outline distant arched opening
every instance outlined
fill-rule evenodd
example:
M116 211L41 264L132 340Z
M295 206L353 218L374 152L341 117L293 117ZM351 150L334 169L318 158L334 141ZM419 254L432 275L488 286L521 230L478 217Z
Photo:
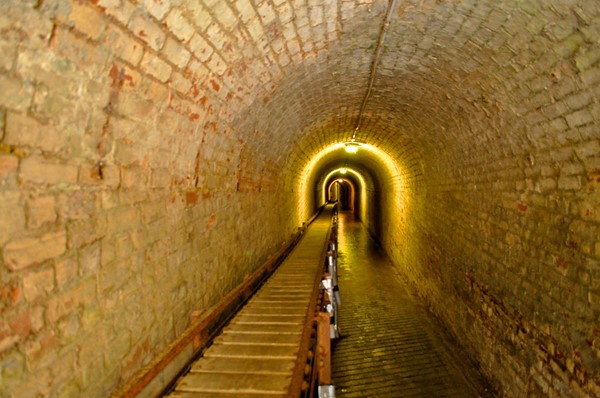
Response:
M350 180L346 179L339 178L332 181L329 185L327 189L327 201L338 201L339 205L339 209L342 211L350 211L354 212L355 208L355 189L354 185Z

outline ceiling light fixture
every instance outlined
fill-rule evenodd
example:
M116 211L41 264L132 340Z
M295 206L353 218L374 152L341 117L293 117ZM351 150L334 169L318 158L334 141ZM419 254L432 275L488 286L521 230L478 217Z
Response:
M352 141L345 143L345 151L349 153L356 154L358 150L360 144L356 142Z

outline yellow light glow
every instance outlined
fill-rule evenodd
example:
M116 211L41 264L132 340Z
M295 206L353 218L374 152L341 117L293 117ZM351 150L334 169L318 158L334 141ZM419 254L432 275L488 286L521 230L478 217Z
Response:
M400 192L395 189L401 190L403 185L402 174L400 170L400 165L385 151L375 146L364 143L360 143L361 151L365 151L364 156L371 157L381 163L383 167L382 171L384 176L389 176L384 178L393 178L393 192ZM304 166L296 183L297 190L301 193L302 197L306 197L310 195L308 185L312 174L322 160L336 151L345 148L345 143L337 143L329 146L316 153ZM300 220L306 220L312 210L299 203L298 214ZM359 191L361 195L366 197L366 190L360 189ZM333 172L340 173L341 169L337 169ZM364 188L364 178L360 183ZM391 197L401 197L395 193ZM347 172L352 172L349 168ZM328 175L325 180L329 179Z
M354 185L351 181L347 179L342 180L347 183L352 187L352 191L357 192L360 196L360 201L361 205L360 208L361 210L359 215L362 219L366 219L367 215L366 211L368 207L368 203L369 199L367 193L367 183L364 177L361 173L350 168L346 168L347 172L353 175L357 178L358 182L358 187L354 187ZM325 203L326 199L327 191L327 182L331 177L337 173L341 172L341 168L339 168L331 171L326 175L322 181L321 191L322 193L322 203ZM340 180L335 180L334 183Z
M392 176L398 176L402 174L400 168L398 164L388 153L377 147L369 144L361 144L361 148L375 156L379 160L386 166L386 171Z
M403 169L402 156L396 160L392 152L388 152L385 146L380 147L365 143L360 143L361 155L352 159L345 152L345 142L325 146L320 150L306 154L308 160L296 177L294 187L298 194L297 208L300 222L306 220L318 205L325 203L329 189L335 185L340 177L348 183L357 207L352 209L361 221L380 232L380 237L393 251L397 241L389 236L409 236L409 221L413 210L414 192L415 188L405 176L407 172ZM340 168L333 168L334 162L339 162ZM341 168L347 168L347 174L341 174ZM357 173L353 167L354 163L361 172ZM335 183L327 185L327 180ZM394 255L400 256L397 250ZM353 179L347 179L351 174Z
M345 168L341 168L340 171L341 174L345 174L347 173L347 169Z
M335 151L343 147L345 145L342 143L337 143L339 144L334 144L322 150L312 157L309 162L305 165L301 175L307 177L312 170L314 170L316 164L322 159L326 156Z
M338 143L327 147L316 154L311 159L304 167L301 173L302 178L298 180L299 185L298 190L304 194L306 194L307 190L308 177L318 163L320 161L328 155L335 151L344 147L344 143ZM399 166L389 154L377 147L367 144L361 144L361 148L373 155L375 158L380 160L385 166L385 170L389 176L397 176L401 175ZM341 172L341 169L336 169L336 172Z
M348 153L356 154L358 150L358 147L359 145L355 143L346 143L345 146L345 151Z
M341 168L339 168L331 171L323 178L321 190L322 194L322 203L325 203L326 199L326 192L327 188L326 185L328 180L335 174L341 172ZM347 172L354 175L359 181L360 184L359 189L362 192L366 192L366 188L367 184L362 174L352 169L348 168Z

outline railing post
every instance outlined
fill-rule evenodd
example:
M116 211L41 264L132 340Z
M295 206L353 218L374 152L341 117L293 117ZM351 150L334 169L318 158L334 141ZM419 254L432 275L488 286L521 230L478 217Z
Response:
M330 324L330 317L328 313L320 312L317 317L317 356L318 378L319 383L318 390L318 394L319 398L335 398L335 388L332 384L331 353Z
M339 338L338 319L337 308L340 303L339 291L337 277L337 250L336 246L337 237L334 225L329 244L325 267L325 272L320 286L324 290L322 311L317 314L317 355L316 359L318 386L318 398L335 398L335 387L332 383L331 350L331 339L335 338ZM338 221L334 219L334 224Z

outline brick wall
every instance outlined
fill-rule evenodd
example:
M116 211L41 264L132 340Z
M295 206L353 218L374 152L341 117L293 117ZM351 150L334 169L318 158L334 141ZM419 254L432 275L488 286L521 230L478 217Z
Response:
M475 7L459 6L450 10L441 6L415 13L409 18L432 36L412 36L410 23L392 30L391 36L403 42L394 54L384 58L381 84L389 102L379 107L400 108L404 96L414 101L402 108L408 113L403 127L420 145L424 167L417 191L425 197L415 196L406 228L389 227L383 239L401 274L427 302L433 312L443 319L460 343L475 356L505 396L600 396L600 375L598 278L600 269L598 204L600 200L597 177L600 158L598 99L598 7L588 2L544 6L531 2L490 4L478 1ZM397 94L399 78L409 80L408 94Z
M232 58L242 53L233 48L221 48L225 28L232 35L229 24L204 26L213 20L203 12L229 19L225 11L209 9L223 5L190 4L178 9L163 1L4 1L0 6L1 55L0 84L0 396L106 396L157 355L189 325L191 313L213 305L295 231L296 220L285 218L272 157L260 155L260 139L237 127L235 117L266 89L261 85L273 79L258 46L247 40L256 63L253 67Z
M104 396L118 387L184 330L192 312L212 305L286 239L313 212L314 185L341 157L332 155L305 169L322 150L350 138L367 85L372 57L388 2L384 0L181 0L6 0L0 3L0 382L3 396ZM599 396L600 229L598 178L600 148L598 90L600 80L599 7L594 1L500 1L448 2L412 0L399 2L390 26L374 87L357 137L380 151L363 151L352 162L372 180L365 221L394 259L400 277L406 278L507 396Z

